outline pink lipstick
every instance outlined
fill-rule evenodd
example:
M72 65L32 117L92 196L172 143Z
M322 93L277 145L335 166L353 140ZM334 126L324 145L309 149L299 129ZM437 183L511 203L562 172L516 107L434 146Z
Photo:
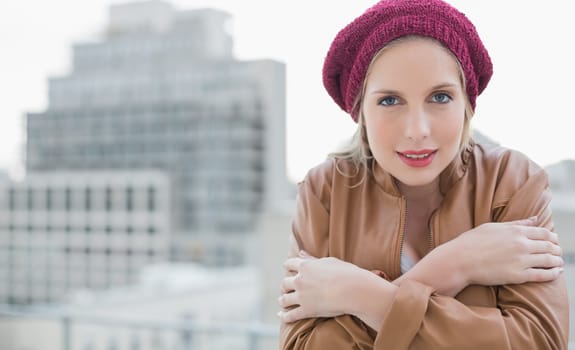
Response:
M433 160L436 154L437 150L425 149L423 150L410 150L402 152L397 152L400 158L406 165L419 168L428 166Z

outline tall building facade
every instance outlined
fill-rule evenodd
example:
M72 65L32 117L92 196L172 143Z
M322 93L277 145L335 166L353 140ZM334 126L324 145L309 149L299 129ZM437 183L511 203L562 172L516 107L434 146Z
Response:
M49 79L49 105L44 112L27 114L26 168L28 173L62 170L73 171L127 169L158 169L166 172L170 179L172 191L172 219L175 241L174 255L200 260L216 251L233 250L235 246L221 247L222 236L239 238L244 233L254 231L260 211L289 195L285 164L285 64L271 60L239 61L233 57L233 40L228 30L231 17L227 13L212 9L178 10L163 1L151 0L142 2L114 5L110 9L110 20L102 41L74 43L72 69L68 75ZM194 242L192 247L177 243L181 237L181 242Z
M62 300L71 291L81 289L93 289L98 290L134 283L143 266L169 260L171 235L170 182L166 174L160 171L121 172L92 172L56 172L28 175L24 180L16 182L0 182L0 304L27 304L48 303Z

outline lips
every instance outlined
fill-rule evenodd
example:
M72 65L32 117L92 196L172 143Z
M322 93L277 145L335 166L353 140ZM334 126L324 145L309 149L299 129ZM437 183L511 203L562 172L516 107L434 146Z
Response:
M398 155L403 162L407 165L411 167L415 167L419 168L421 167L425 167L431 164L438 150L425 149L423 150L411 150L403 152L397 152Z

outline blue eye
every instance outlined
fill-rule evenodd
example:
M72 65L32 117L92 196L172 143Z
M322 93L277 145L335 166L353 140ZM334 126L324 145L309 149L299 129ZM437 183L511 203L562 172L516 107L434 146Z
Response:
M398 98L397 98L393 96L388 96L383 98L379 101L379 105L386 106L392 106L398 104L399 102Z
M438 93L432 96L432 101L436 103L444 104L450 102L452 99L448 94L444 93Z

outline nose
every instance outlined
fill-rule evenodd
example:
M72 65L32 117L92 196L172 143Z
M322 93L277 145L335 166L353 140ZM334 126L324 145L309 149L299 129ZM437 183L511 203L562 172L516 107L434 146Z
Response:
M431 128L430 119L426 112L423 108L412 108L409 112L405 119L405 123L404 132L406 137L412 140L417 141L423 140L429 137Z

